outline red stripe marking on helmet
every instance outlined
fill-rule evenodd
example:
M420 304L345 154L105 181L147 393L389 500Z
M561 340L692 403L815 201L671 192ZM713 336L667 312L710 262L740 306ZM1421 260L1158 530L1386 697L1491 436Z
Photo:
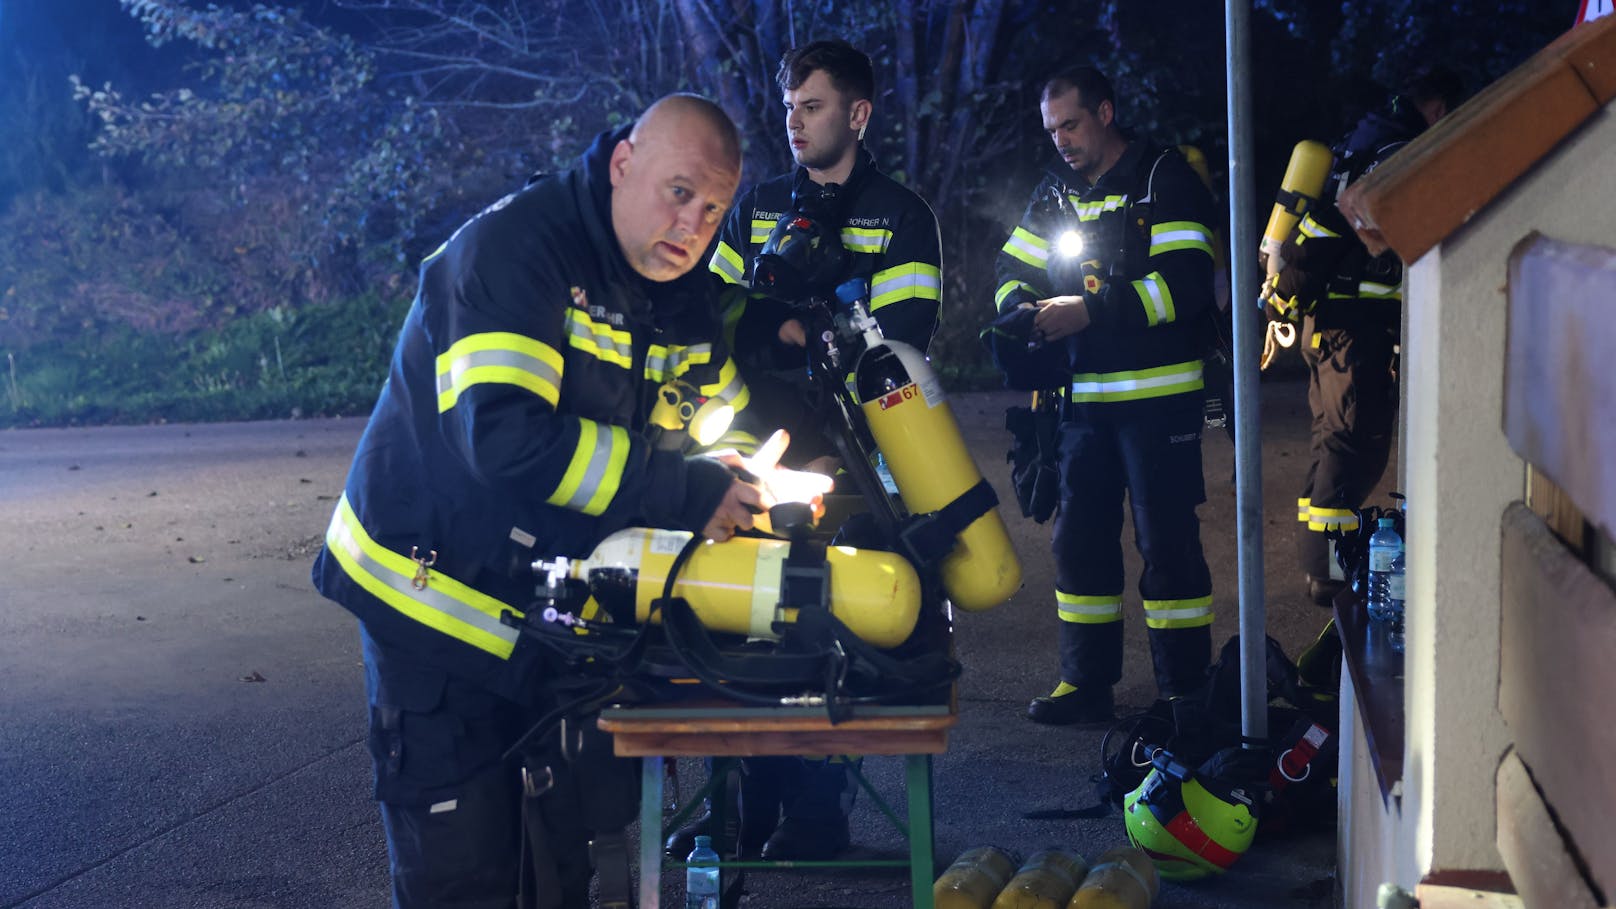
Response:
M1165 825L1165 829L1181 843L1203 858L1222 869L1227 869L1239 858L1239 854L1231 851L1214 841L1194 820L1187 812L1181 812Z

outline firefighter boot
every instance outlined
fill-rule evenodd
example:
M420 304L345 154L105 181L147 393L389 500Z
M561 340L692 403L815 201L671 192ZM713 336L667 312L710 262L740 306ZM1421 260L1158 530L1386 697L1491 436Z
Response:
M1114 704L1111 686L1082 688L1061 682L1050 695L1036 697L1028 704L1027 715L1033 722L1046 725L1087 725L1110 722L1114 717Z
M1062 621L1060 625L1060 682L1050 694L1034 698L1027 707L1027 717L1034 722L1047 725L1088 725L1111 722L1114 716L1112 687L1121 677L1122 664L1123 624L1120 620L1092 624Z
M765 759L748 759L741 761L739 787L733 791L729 830L721 832L719 822L714 818L710 800L704 803L702 812L670 834L665 843L666 855L676 860L684 860L693 849L696 835L705 835L738 847L739 857L751 860L759 855L764 841L773 830L779 817L780 801L778 781L766 766L758 767ZM718 834L722 832L729 834L721 839Z
M762 855L766 861L820 861L833 859L850 846L849 818L856 793L856 783L850 770L850 765L840 758L813 761L792 758L798 763L796 781L800 785L783 790L784 819L763 846Z

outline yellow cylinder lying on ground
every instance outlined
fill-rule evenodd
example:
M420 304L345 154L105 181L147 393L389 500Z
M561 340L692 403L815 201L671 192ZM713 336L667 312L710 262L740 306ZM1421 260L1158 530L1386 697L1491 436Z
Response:
M771 626L774 621L795 622L797 609L779 609L781 576L790 545L785 540L738 537L722 543L702 542L680 570L672 593L688 601L704 627L712 630L777 639ZM912 565L898 553L827 546L826 559L830 567L830 611L862 640L881 648L897 647L912 633L920 610L920 581ZM635 620L646 622L652 601L661 597L673 560L694 535L689 532L630 527L606 537L587 558L571 562L570 575L590 583L592 595L613 613L610 590L602 589L614 573L632 581L634 602Z
M975 847L962 853L934 884L933 901L935 909L988 909L1015 873L1016 865L1009 855L995 846Z
M982 481L982 475L969 452L940 382L925 359L913 346L885 339L864 352L857 365L860 405L878 449L885 457L906 509L915 514L934 512L948 505ZM981 515L956 536L954 549L941 561L941 580L951 602L965 610L985 610L1005 601L1021 586L1021 566L997 507ZM871 383L867 370L884 372L885 383ZM883 389L879 394L866 395L867 383Z
M1047 850L1032 855L993 902L992 909L1064 909L1087 871L1088 865L1080 855L1062 850Z
M1268 276L1276 275L1283 265L1279 249L1289 237L1302 216L1315 205L1322 194L1334 158L1328 147L1314 140L1304 140L1295 146L1280 186L1280 198L1275 201L1259 250L1267 256Z
M1066 909L1148 909L1159 890L1159 879L1153 862L1142 850L1132 847L1117 847L1101 855L1090 869Z

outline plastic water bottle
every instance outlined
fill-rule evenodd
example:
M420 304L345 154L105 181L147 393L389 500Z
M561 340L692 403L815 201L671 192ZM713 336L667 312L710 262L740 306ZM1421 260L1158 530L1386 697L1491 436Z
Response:
M1371 620L1384 623L1392 617L1391 589L1392 564L1402 552L1402 541L1395 530L1393 518L1379 518L1377 529L1369 539L1368 591L1367 610Z
M695 837L695 847L687 858L686 887L686 909L718 909L720 902L720 881L719 856L711 847L711 836L699 835Z
M1388 579L1388 596L1389 614L1387 618L1388 632L1388 643L1395 652L1403 652L1405 642L1404 626L1405 616L1405 553L1400 547L1392 563Z

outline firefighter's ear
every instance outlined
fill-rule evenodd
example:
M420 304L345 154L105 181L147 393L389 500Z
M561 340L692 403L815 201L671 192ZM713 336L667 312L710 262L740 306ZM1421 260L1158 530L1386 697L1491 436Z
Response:
M849 127L858 134L858 138L862 141L873 110L873 104L867 99L860 99L851 104L849 110Z
M611 186L616 187L620 185L627 176L630 161L634 148L633 144L628 138L619 141L613 150L609 160L608 172Z
M1095 115L1104 127L1109 127L1115 122L1115 110L1114 103L1109 100L1104 100L1095 108Z

